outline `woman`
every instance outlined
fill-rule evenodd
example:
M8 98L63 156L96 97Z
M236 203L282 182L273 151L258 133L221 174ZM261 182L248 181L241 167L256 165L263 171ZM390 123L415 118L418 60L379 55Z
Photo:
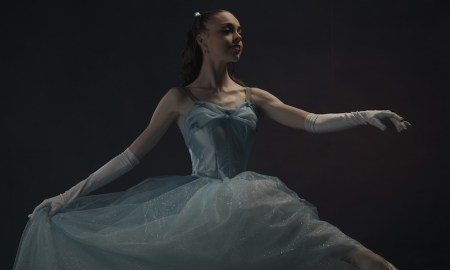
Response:
M25 229L15 263L15 269L295 269L395 269L391 264L327 222L319 220L314 206L301 198L278 179L246 170L246 164L259 113L284 125L316 133L336 131L359 125L371 124L382 130L386 128L379 119L389 118L399 132L407 129L408 123L395 113L388 111L369 111L335 114L314 114L285 104L265 90L248 87L229 73L229 64L239 61L243 48L241 27L238 20L228 11L215 10L201 14L196 13L183 55L183 86L170 89L160 101L148 126L126 150L85 179L64 193L44 201L35 208ZM133 168L155 145L175 120L191 153L193 172L188 176L170 176L148 179L124 192L91 196L83 196L115 179Z

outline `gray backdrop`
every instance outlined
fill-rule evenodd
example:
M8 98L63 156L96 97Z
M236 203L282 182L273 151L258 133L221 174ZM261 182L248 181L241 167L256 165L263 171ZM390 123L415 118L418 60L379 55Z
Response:
M1 62L2 172L2 198L5 209L2 220L2 253L6 260L6 270L11 268L28 213L44 199L62 192L87 176L126 148L146 126L158 101L169 88L179 84L180 51L195 12L219 8L228 9L236 15L243 27L245 48L235 73L248 84L268 90L288 104L316 113L339 112L369 109L390 109L405 117L414 126L405 133L397 134L392 127L385 132L366 126L331 134L315 135L281 126L262 117L248 169L280 178L301 196L317 206L321 217L391 261L401 269L449 269L445 259L448 240L449 170L446 158L449 113L446 109L450 60L448 52L449 10L445 1L389 1L385 0L349 1L142 1L18 1L2 4L1 42L3 46ZM98 192L123 190L150 176L190 173L190 160L180 134L175 125L135 170Z

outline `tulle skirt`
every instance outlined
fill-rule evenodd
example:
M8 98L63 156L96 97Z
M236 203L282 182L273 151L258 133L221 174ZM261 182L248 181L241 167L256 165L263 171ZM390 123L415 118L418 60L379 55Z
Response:
M347 236L334 226L319 219L315 206L300 197L277 178L247 171L225 180L196 176L169 176L149 178L124 192L87 196L78 198L61 212L49 219L48 208L41 209L26 225L16 258L14 269L53 270L75 269L96 270L134 270L143 269L154 270L181 269L185 270L244 269L315 269L356 269L340 259L364 246Z

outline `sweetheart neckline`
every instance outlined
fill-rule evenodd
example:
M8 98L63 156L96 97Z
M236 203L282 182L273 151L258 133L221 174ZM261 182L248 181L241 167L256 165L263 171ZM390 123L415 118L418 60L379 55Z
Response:
M198 101L193 101L193 103L192 105L200 103L205 103L210 104L225 110L232 110L247 104L247 103L252 104L251 102L247 101L247 100L241 103L231 107L225 107L209 101L196 100ZM191 109L190 107L189 111Z
M184 117L182 121L181 122L180 126L184 125L186 122L186 120L192 111L196 104L201 104L201 103L213 105L214 106L227 111L239 109L245 105L251 105L255 106L252 102L248 101L247 100L242 103L239 104L228 108L214 103L213 102L197 100L198 101L193 101L192 105L187 109Z

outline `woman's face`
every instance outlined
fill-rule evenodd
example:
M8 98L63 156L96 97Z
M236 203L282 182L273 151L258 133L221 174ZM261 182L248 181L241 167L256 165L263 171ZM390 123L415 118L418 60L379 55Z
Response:
M202 48L204 57L214 60L227 62L237 62L239 59L243 48L241 27L238 20L230 13L226 12L221 12L212 17L206 26L207 29L205 33L200 34L196 39Z

